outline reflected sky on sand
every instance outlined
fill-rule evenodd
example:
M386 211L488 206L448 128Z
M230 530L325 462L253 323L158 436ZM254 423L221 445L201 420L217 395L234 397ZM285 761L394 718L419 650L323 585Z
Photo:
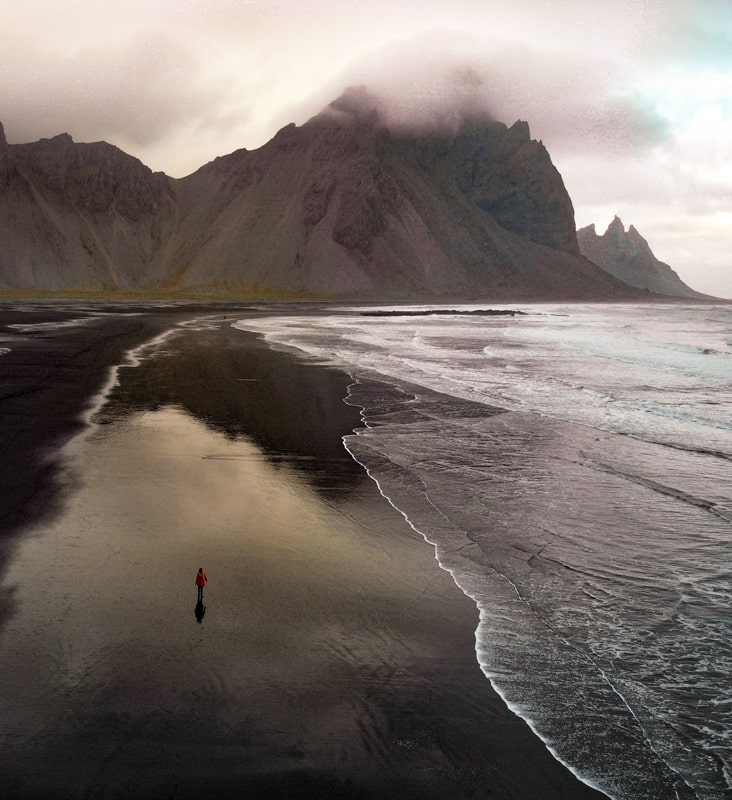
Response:
M161 347L135 368L119 370L120 386L116 387L98 419L101 423L112 420L119 415L171 406L180 407L229 438L247 436L276 462L284 461L298 468L312 484L322 489L346 488L366 479L362 468L349 457L338 436L322 434L327 427L346 435L361 424L359 412L344 402L350 379L339 371L301 362L271 349L223 323L220 330L181 331L168 346ZM323 470L323 464L331 464L337 468Z
M338 708L344 699L337 687L370 670L378 683L399 671L409 672L409 664L430 642L421 637L429 631L434 610L420 603L421 588L398 570L393 557L413 541L385 543L377 536L366 536L356 497L338 507L325 502L294 467L272 463L253 443L215 433L180 409L167 408L98 427L77 452L80 488L69 500L64 515L22 543L4 583L15 588L18 611L5 627L0 673L5 749L0 755L3 773L20 785L42 792L52 785L63 796L77 796L98 781L117 787L142 767L146 786L163 779L173 749L176 763L195 756L200 744L193 732L204 725L209 745L226 747L227 757L250 769L262 746L283 770L294 746L334 752L357 731L357 722ZM193 580L198 564L204 564L209 577L203 613L189 614L196 597ZM442 591L453 589L425 546L418 567L433 568ZM415 607L407 631L391 611L407 603Z

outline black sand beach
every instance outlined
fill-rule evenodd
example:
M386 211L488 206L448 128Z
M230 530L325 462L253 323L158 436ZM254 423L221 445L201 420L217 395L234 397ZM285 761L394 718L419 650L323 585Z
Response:
M25 346L0 357L3 501L2 624L0 631L0 796L8 798L425 798L601 798L552 758L524 723L508 711L478 668L473 644L478 612L435 561L432 550L381 497L376 486L343 449L341 437L360 424L357 410L343 403L348 377L275 352L221 320L231 309L129 308L141 315L100 317L52 338L34 332ZM85 430L77 418L126 352L182 320L215 313L218 322L184 328L136 367L124 369L90 432L59 453L69 438ZM208 572L204 617L196 619L194 575L200 565ZM41 322L42 311L17 315L5 308L1 321ZM68 313L48 310L48 321Z

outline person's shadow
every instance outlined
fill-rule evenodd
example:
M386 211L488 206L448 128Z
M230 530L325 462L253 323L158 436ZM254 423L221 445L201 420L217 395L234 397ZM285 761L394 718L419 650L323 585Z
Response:
M196 604L195 611L195 616L198 623L200 624L202 621L206 611L206 607L200 599Z

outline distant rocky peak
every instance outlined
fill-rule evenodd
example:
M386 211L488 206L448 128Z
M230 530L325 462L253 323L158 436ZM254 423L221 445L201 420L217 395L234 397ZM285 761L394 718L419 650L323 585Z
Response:
M610 246L616 248L617 252L623 252L630 256L634 254L645 253L652 255L650 248L646 240L631 223L627 231L623 223L619 217L615 215L612 221L608 226L602 238ZM594 224L591 231L595 233Z
M623 223L619 217L616 214L606 230L604 236L616 236L620 234L625 234L625 228Z
M530 128L528 122L518 119L508 130L508 131L512 138L518 142L523 143L529 142L531 139Z
M632 224L629 227L627 234L628 238L632 240L642 244L647 245L647 241Z
M704 297L685 284L671 267L655 257L647 241L631 223L627 233L620 218L616 215L602 236L597 235L594 223L577 231L577 238L582 255L629 285L664 295L682 297Z
M52 137L41 138L36 142L25 145L20 145L20 147L27 149L33 148L37 150L53 150L64 149L76 145L71 135L67 133L62 133Z

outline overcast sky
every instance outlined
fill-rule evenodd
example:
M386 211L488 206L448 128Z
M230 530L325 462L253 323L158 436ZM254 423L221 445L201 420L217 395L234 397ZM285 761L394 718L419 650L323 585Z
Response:
M528 120L533 137L543 140L572 197L578 228L593 223L601 234L615 214L639 230L657 255L695 289L732 299L732 0L409 0L40 0L0 0L0 119L12 144L68 132L77 141L105 140L174 177L182 177L217 156L242 147L258 148L287 122L303 123L350 85L366 84L390 97L400 116L423 115L468 99L484 106L501 121Z

